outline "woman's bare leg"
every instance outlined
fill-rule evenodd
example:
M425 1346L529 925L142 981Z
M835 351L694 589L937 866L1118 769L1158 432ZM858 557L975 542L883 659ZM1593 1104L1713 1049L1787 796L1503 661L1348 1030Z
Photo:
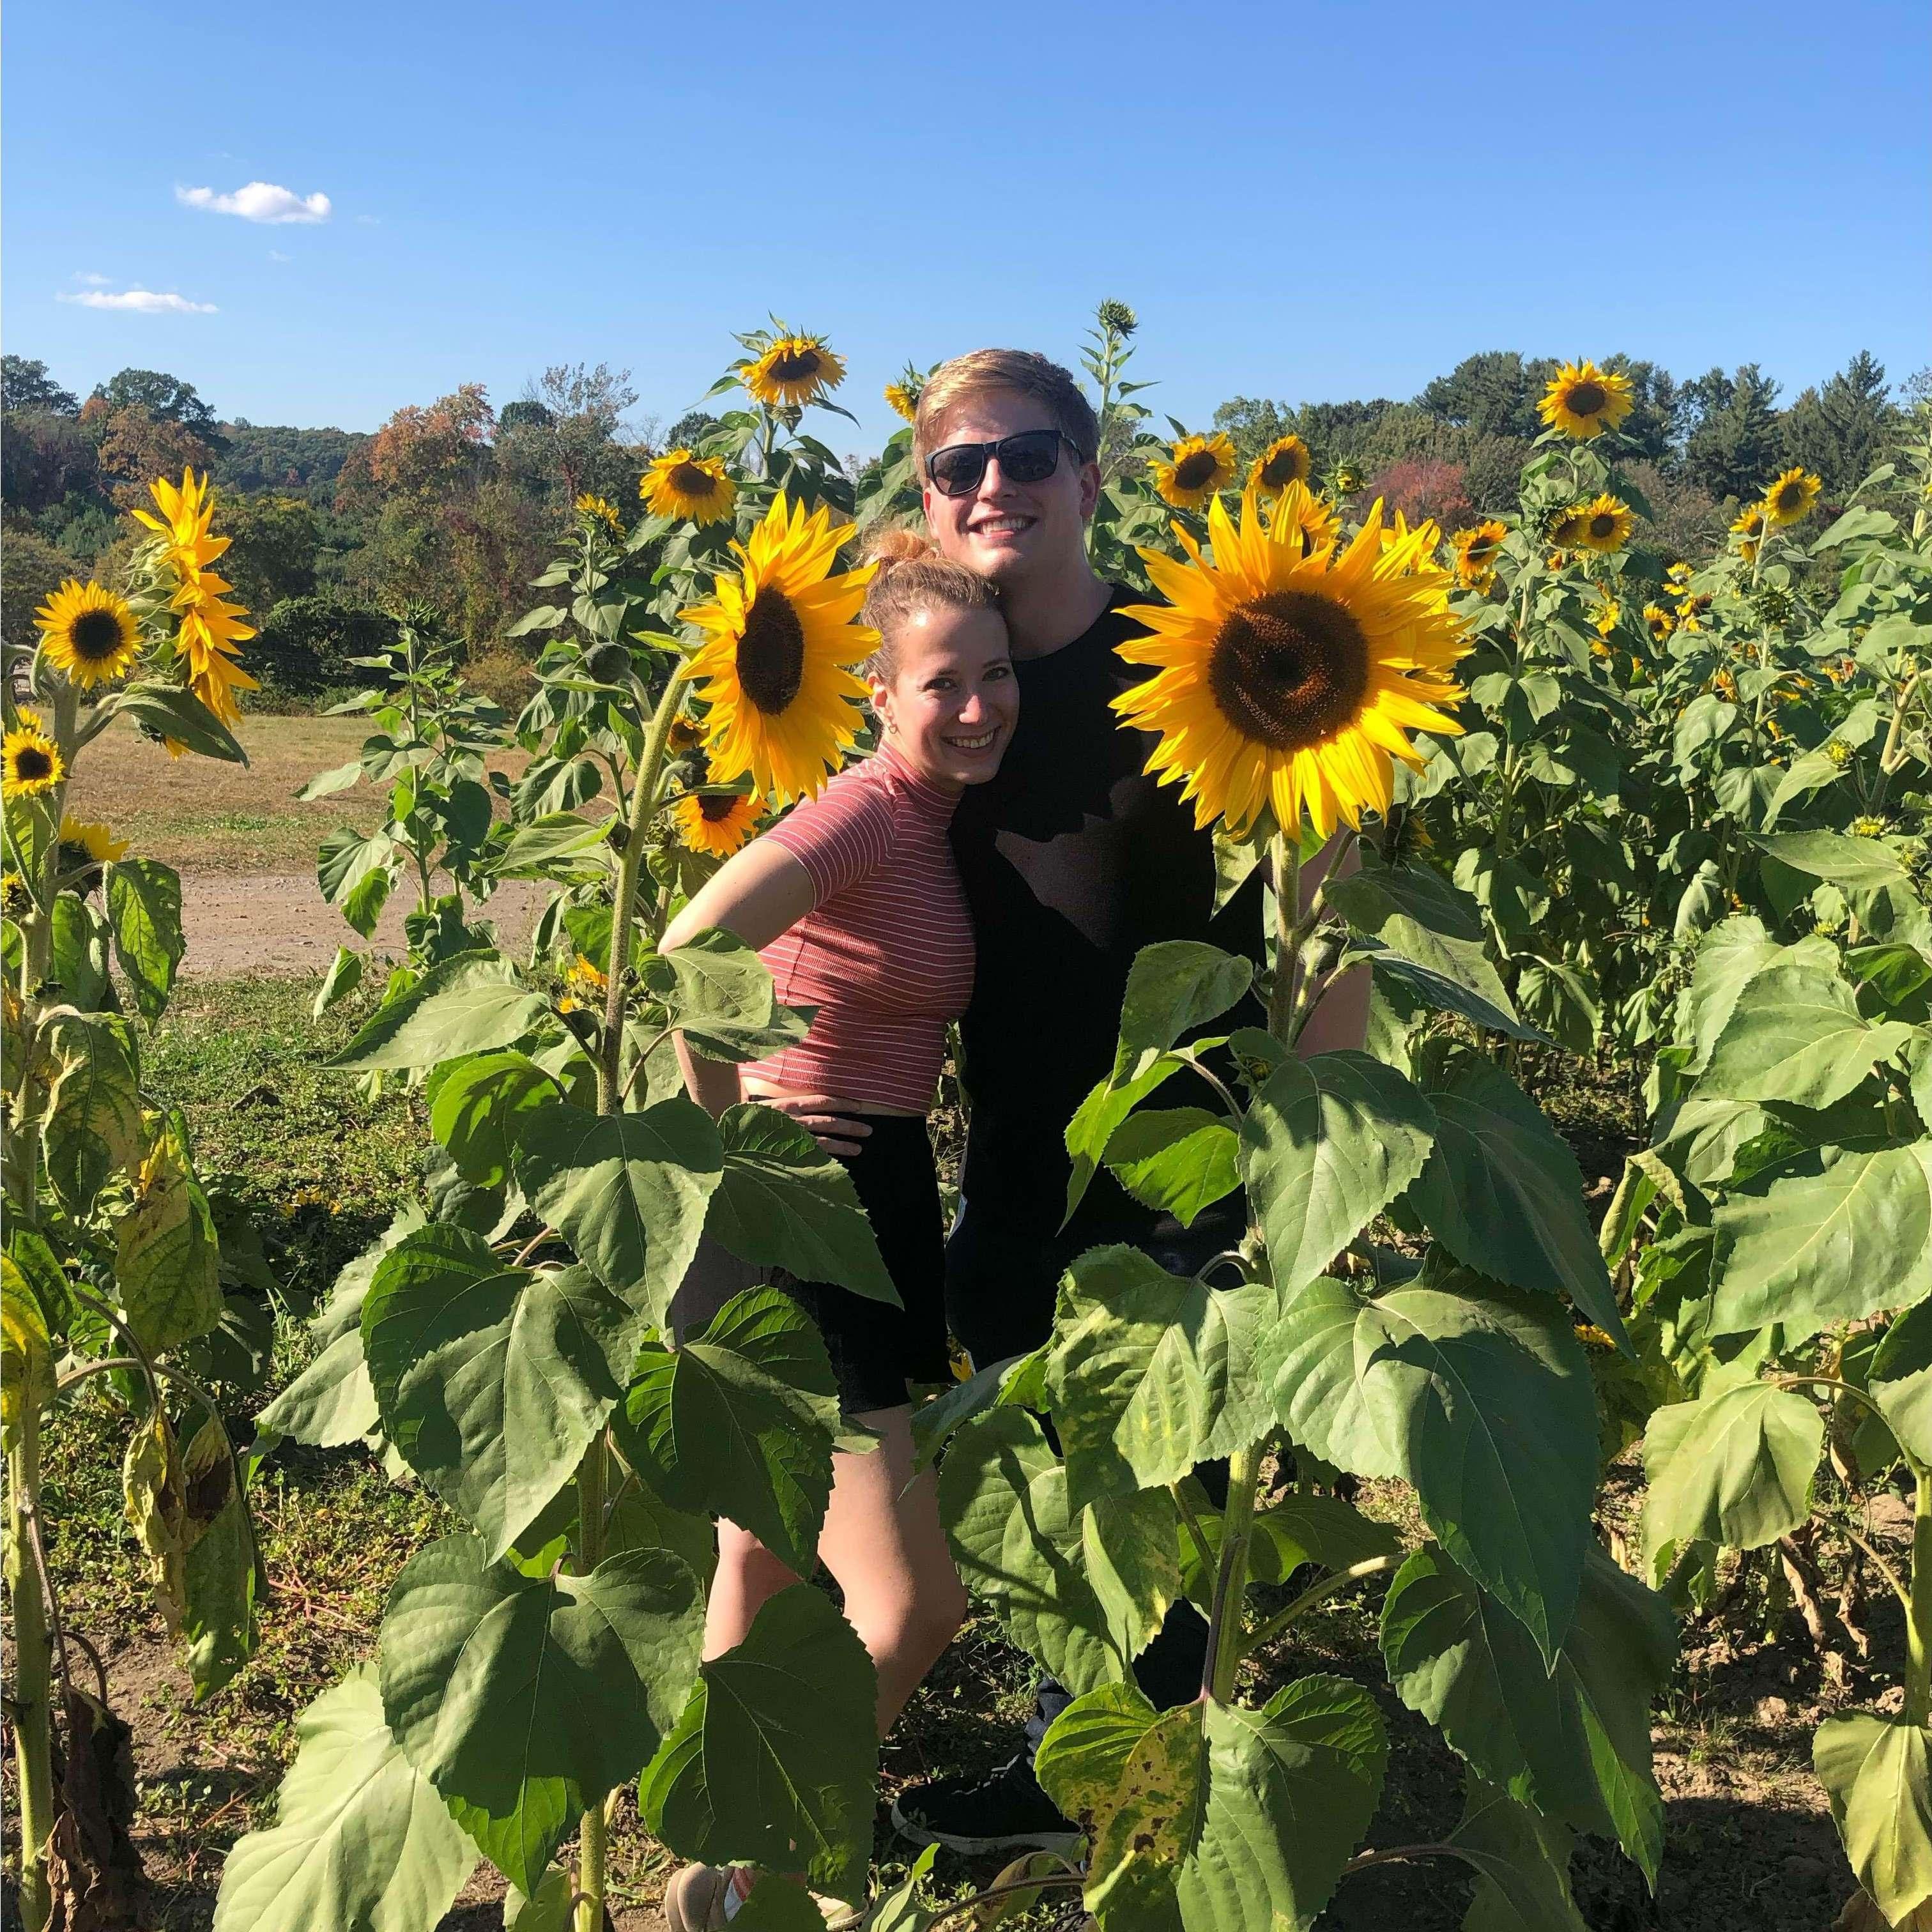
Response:
M752 1534L727 1520L718 1524L718 1562L707 1600L703 1657L708 1660L736 1646L746 1637L757 1612L766 1600L801 1580Z

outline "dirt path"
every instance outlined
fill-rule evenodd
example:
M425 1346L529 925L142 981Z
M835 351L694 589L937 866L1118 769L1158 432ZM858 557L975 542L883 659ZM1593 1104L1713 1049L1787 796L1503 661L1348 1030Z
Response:
M362 951L370 948L323 898L311 874L190 872L182 876L183 920L188 950L181 968L184 977L222 978L256 974L300 976L326 971L339 944ZM506 882L491 900L485 915L496 924L501 941L512 951L523 946L552 888L540 880ZM404 950L404 920L414 896L404 893L392 899L376 928L372 950L398 957Z

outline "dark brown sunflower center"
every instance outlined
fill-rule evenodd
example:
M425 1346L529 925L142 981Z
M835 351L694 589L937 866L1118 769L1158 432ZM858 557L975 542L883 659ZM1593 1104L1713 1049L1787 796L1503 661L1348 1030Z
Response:
M1262 482L1268 488L1277 490L1300 479L1301 473L1300 452L1290 449L1278 452L1268 460L1262 470Z
M44 748L31 744L18 748L14 754L14 772L17 780L22 784L32 784L51 778L54 768L52 758Z
M782 351L773 361L770 373L779 381L796 382L811 380L820 374L823 365L819 353L814 349Z
M1305 748L1330 738L1356 714L1369 683L1367 640L1355 619L1341 604L1308 592L1272 592L1238 608L1224 622L1211 649L1208 682L1222 716L1238 731L1278 751Z
M68 632L74 656L82 661L93 664L111 660L122 647L123 634L117 616L111 611L90 609L73 620Z
M1174 486L1184 490L1193 490L1206 487L1215 479L1219 467L1217 459L1211 452L1198 450L1180 459L1174 467Z
M1802 487L1796 484L1786 484L1778 491L1774 500L1775 506L1780 512L1788 512L1797 507L1802 498Z
M736 657L740 683L754 706L769 716L782 714L796 698L802 681L805 639L799 617L789 599L780 591L768 587L757 592L748 611Z
M718 479L709 471L694 463L687 462L677 464L670 472L668 480L671 487L687 496L707 497L716 491Z
M1592 515L1588 524L1588 532L1593 539L1606 540L1615 533L1617 526L1616 517L1610 513L1598 512Z
M699 806L701 815L706 822L716 823L728 818L740 802L736 794L707 794L700 795Z
M1580 416L1594 416L1603 411L1608 400L1606 392L1600 384L1586 380L1575 384L1570 390L1568 398L1568 406L1572 412Z

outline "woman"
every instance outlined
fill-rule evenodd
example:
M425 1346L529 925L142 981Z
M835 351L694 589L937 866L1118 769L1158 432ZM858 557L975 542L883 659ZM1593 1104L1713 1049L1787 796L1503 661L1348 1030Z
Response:
M946 1025L963 1010L972 986L972 928L951 854L948 825L964 788L992 777L1012 736L1018 707L1006 626L993 586L906 532L884 538L862 617L881 639L865 668L882 734L880 748L726 862L665 931L666 950L719 926L761 950L782 1000L817 1009L805 1042L748 1068L682 1054L690 1092L714 1114L748 1096L778 1106L811 1125L827 1095L862 1123L832 1147L848 1168L902 1303L902 1311L834 1286L778 1278L818 1322L837 1377L842 1405L880 1438L871 1454L835 1454L833 1485L818 1551L876 1666L880 1736L958 1628L967 1603L940 1526L932 1472L914 1477L909 1384L947 1378L943 1220L926 1121L940 1070ZM800 1579L745 1529L721 1521L718 1566L708 1604L704 1654L716 1656L743 1640L760 1606ZM728 1924L754 1875L693 1865L676 1875L664 1901L671 1932Z

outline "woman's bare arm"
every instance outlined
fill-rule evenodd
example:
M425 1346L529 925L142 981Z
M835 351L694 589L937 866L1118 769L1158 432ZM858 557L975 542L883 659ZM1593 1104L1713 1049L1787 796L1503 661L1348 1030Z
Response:
M1370 968L1365 963L1352 968L1325 987L1304 1024L1296 1049L1301 1057L1343 1048L1361 1048L1366 1042L1370 987ZM1325 845L1321 854L1300 869L1299 892L1303 910L1328 870L1332 847ZM1359 847L1352 846L1334 874L1338 880L1360 871Z

